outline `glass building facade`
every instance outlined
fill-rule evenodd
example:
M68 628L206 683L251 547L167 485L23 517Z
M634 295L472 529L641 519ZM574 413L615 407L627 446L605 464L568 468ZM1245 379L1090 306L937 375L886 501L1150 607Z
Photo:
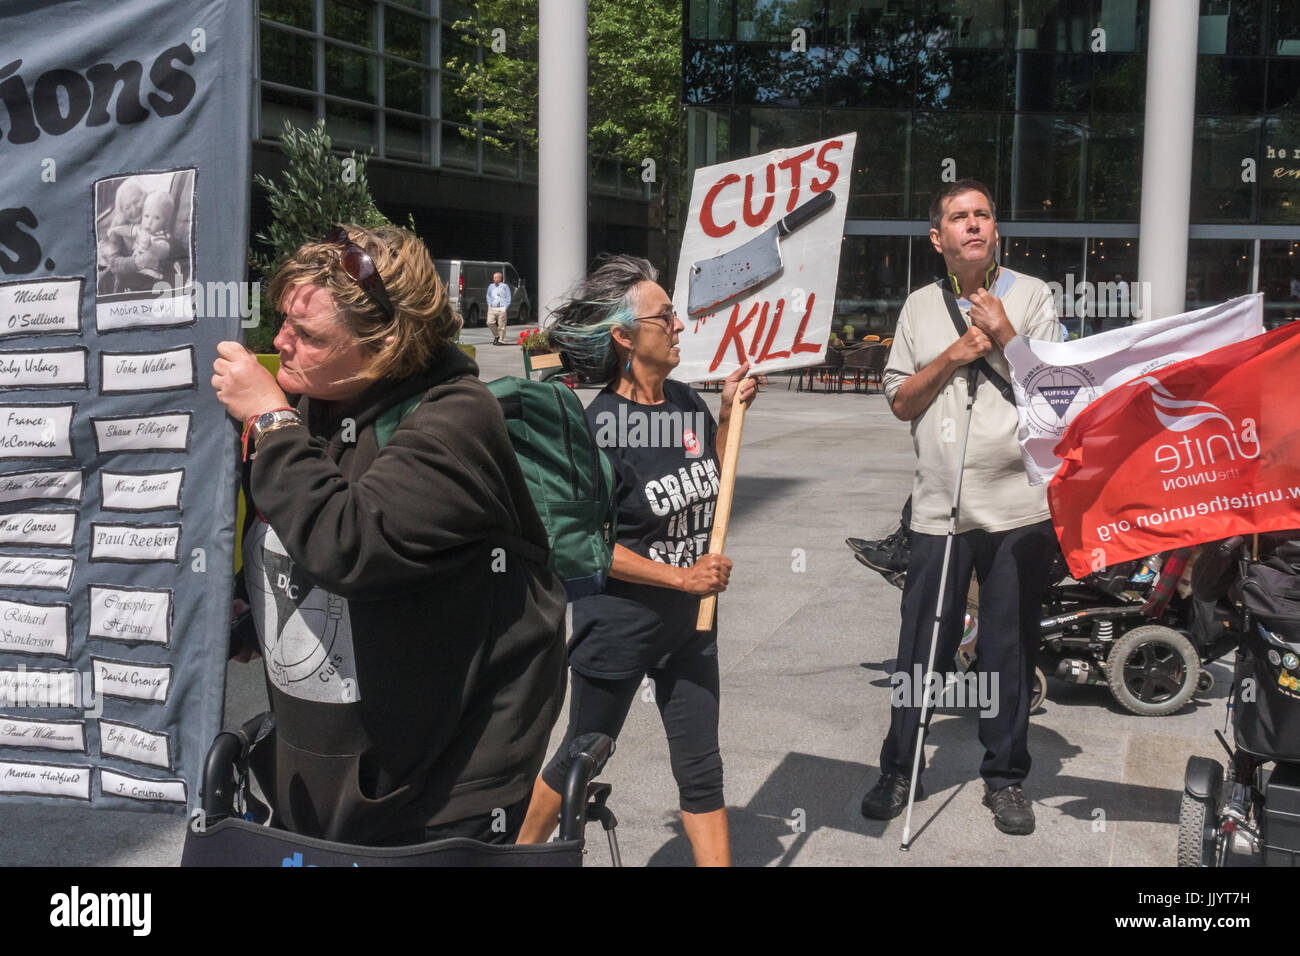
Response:
M687 170L853 130L858 135L837 302L838 318L859 330L890 331L907 292L944 271L928 239L928 210L933 192L955 176L981 179L995 192L1005 265L1053 282L1137 281L1149 0L684 0L683 95ZM1200 0L1187 302L1189 309L1255 290L1264 291L1270 324L1300 314L1300 59L1300 5L1292 0Z
M475 5L453 0L255 0L258 19L257 96L254 113L254 170L272 176L278 163L277 142L286 120L301 128L323 119L336 147L372 153L367 175L378 204L401 222L411 213L422 236L437 256L512 260L529 282L536 279L537 152L534 146L471 117L478 103L462 94L463 81L454 65L481 60L484 50L465 36ZM645 254L653 229L656 185L642 182L639 167L608 157L589 158L590 237L593 248L617 248ZM265 228L269 214L255 193L252 231Z
M458 62L481 60L484 51L455 26L472 18L474 4L447 0L258 0L259 30L257 137L268 140L277 138L285 120L302 127L324 118L337 147L370 150L381 160L536 183L538 158L534 147L471 117L477 103L461 94L462 79L452 66ZM598 192L649 199L650 190L635 170L611 160L595 164L591 187Z

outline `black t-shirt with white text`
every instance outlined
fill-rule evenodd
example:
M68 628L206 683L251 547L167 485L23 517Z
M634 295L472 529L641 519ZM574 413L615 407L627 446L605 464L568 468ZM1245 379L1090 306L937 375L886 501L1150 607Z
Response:
M720 473L716 447L717 424L703 401L689 386L670 380L664 382L664 402L651 405L629 401L607 387L585 410L593 436L613 466L618 529L617 543L644 557L678 567L689 567L707 551L714 521ZM673 589L628 583L610 578L604 592L574 603L570 664L581 673L607 679L635 676L658 662L693 635L700 597Z

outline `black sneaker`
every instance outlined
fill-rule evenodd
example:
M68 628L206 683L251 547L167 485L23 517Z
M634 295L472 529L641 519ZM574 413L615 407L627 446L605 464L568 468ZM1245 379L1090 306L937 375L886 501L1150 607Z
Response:
M849 537L844 540L849 548L857 554L861 554L866 551L876 549L880 543L879 541Z
M864 795L861 806L861 814L869 819L887 820L898 816L906 807L910 782L909 778L899 773L882 773L876 784ZM923 785L918 781L916 792L916 800L924 797Z
M859 560L867 566L881 573L896 574L907 570L910 557L910 544L908 532L900 526L894 533L876 543L874 548L859 551Z
M862 554L856 553L854 555L855 560L870 570L878 573L890 584L900 589L904 588L904 584L906 577L906 571L893 572L889 571L882 571L870 564Z
M1035 820L1031 805L1018 784L992 791L986 782L983 803L992 810L996 828L1005 833L1015 835L1029 835L1035 830Z

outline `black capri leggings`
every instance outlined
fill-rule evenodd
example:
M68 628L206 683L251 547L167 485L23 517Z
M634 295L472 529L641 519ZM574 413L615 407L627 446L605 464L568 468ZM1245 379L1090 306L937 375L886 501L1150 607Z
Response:
M724 808L723 775L718 740L719 704L719 669L715 634L704 632L670 655L663 667L649 669L646 673L654 682L654 695L668 739L672 771L679 790L680 809L692 813L705 813ZM563 743L542 772L543 781L556 792L562 792L569 766L568 745L576 738L591 732L603 732L616 740L643 679L639 676L610 680L590 678L571 669L569 723Z

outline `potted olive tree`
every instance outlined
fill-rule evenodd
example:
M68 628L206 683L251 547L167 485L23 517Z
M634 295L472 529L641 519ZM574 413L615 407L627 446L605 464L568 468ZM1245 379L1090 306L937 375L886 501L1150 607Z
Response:
M270 308L265 296L266 287L282 263L305 242L317 240L338 223L353 223L371 229L391 222L376 206L369 190L366 169L367 155L337 153L322 120L309 129L298 129L286 120L279 144L287 165L276 180L259 175L254 180L265 191L272 218L269 228L255 236L257 247L250 252L250 266L262 285L261 323L246 332L246 345L256 353L265 353L260 360L265 366L279 368L273 342L284 317ZM408 214L408 228L415 232L413 218ZM460 346L473 357L473 346Z

